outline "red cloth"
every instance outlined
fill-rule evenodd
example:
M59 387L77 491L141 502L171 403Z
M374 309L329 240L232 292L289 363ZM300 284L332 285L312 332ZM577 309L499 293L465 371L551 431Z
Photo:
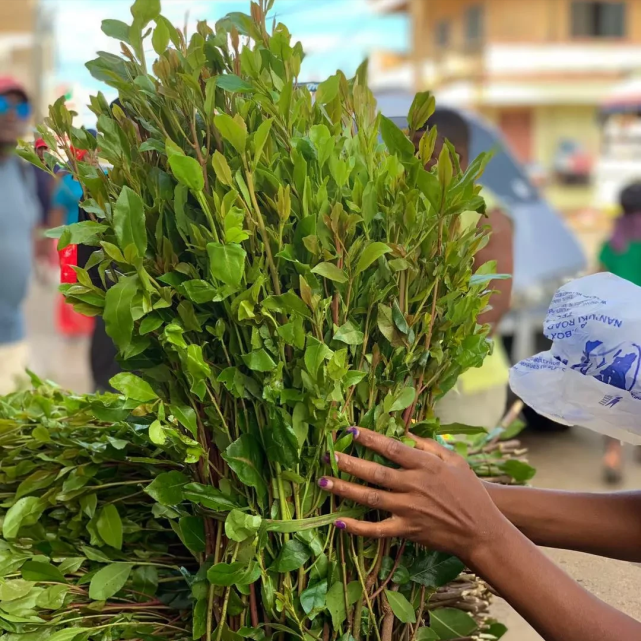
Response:
M60 277L60 282L63 284L72 284L77 282L77 276L73 267L77 265L77 245L69 245L64 249L59 251Z
M95 321L93 317L88 317L75 311L72 305L67 303L63 295L58 298L56 318L58 330L62 335L69 336L86 336L91 335ZM73 267L77 265L77 245L69 245L65 249L58 251L61 277L61 283L66 284L72 284L77 283L77 275Z

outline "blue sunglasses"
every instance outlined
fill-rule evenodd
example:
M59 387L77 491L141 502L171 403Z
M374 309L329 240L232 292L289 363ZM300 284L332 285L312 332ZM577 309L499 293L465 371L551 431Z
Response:
M31 105L27 102L22 102L14 104L8 100L6 96L0 96L0 116L7 115L12 110L14 111L19 119L24 120L28 119L31 114Z

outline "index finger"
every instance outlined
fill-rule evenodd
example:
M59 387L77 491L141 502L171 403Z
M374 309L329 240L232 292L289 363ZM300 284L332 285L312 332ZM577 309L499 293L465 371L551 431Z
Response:
M438 443L436 440L419 437L410 432L406 435L416 442L416 449L433 455L445 461L452 456L452 452Z
M355 441L369 449L373 450L387 459L407 469L423 468L432 460L436 458L431 454L409 447L398 441L364 428L356 427L350 427L348 431L352 434Z

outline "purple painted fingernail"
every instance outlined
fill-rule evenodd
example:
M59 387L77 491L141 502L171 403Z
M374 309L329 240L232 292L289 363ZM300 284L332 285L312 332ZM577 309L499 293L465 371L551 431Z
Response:
M322 462L327 465L330 463L329 453L326 452L326 453L322 455Z
M358 438L359 432L358 428L354 426L350 427L346 430L347 433L352 434L355 439Z
M330 483L328 479L326 478L322 478L318 480L318 486L325 489L328 488Z
M344 530L346 528L346 524L345 522L341 520L337 520L334 524L336 528L340 530Z

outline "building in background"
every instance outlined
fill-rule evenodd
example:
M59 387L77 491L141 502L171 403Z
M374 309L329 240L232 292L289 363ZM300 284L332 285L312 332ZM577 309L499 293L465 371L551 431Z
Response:
M412 46L407 59L397 58L395 66L389 56L378 54L373 57L373 82L385 88L410 82L413 89L436 91L438 103L477 110L499 126L519 159L525 163L539 162L548 170L556 169L568 147L567 140L576 143L592 155L597 154L599 142L598 107L611 89L625 77L641 67L641 0L370 0L373 7L386 12L406 11L411 21Z
M34 121L39 122L46 111L46 106L52 101L55 61L55 47L53 29L53 24L49 10L38 0L0 0L0 75L10 74L23 82L32 97L34 105Z

